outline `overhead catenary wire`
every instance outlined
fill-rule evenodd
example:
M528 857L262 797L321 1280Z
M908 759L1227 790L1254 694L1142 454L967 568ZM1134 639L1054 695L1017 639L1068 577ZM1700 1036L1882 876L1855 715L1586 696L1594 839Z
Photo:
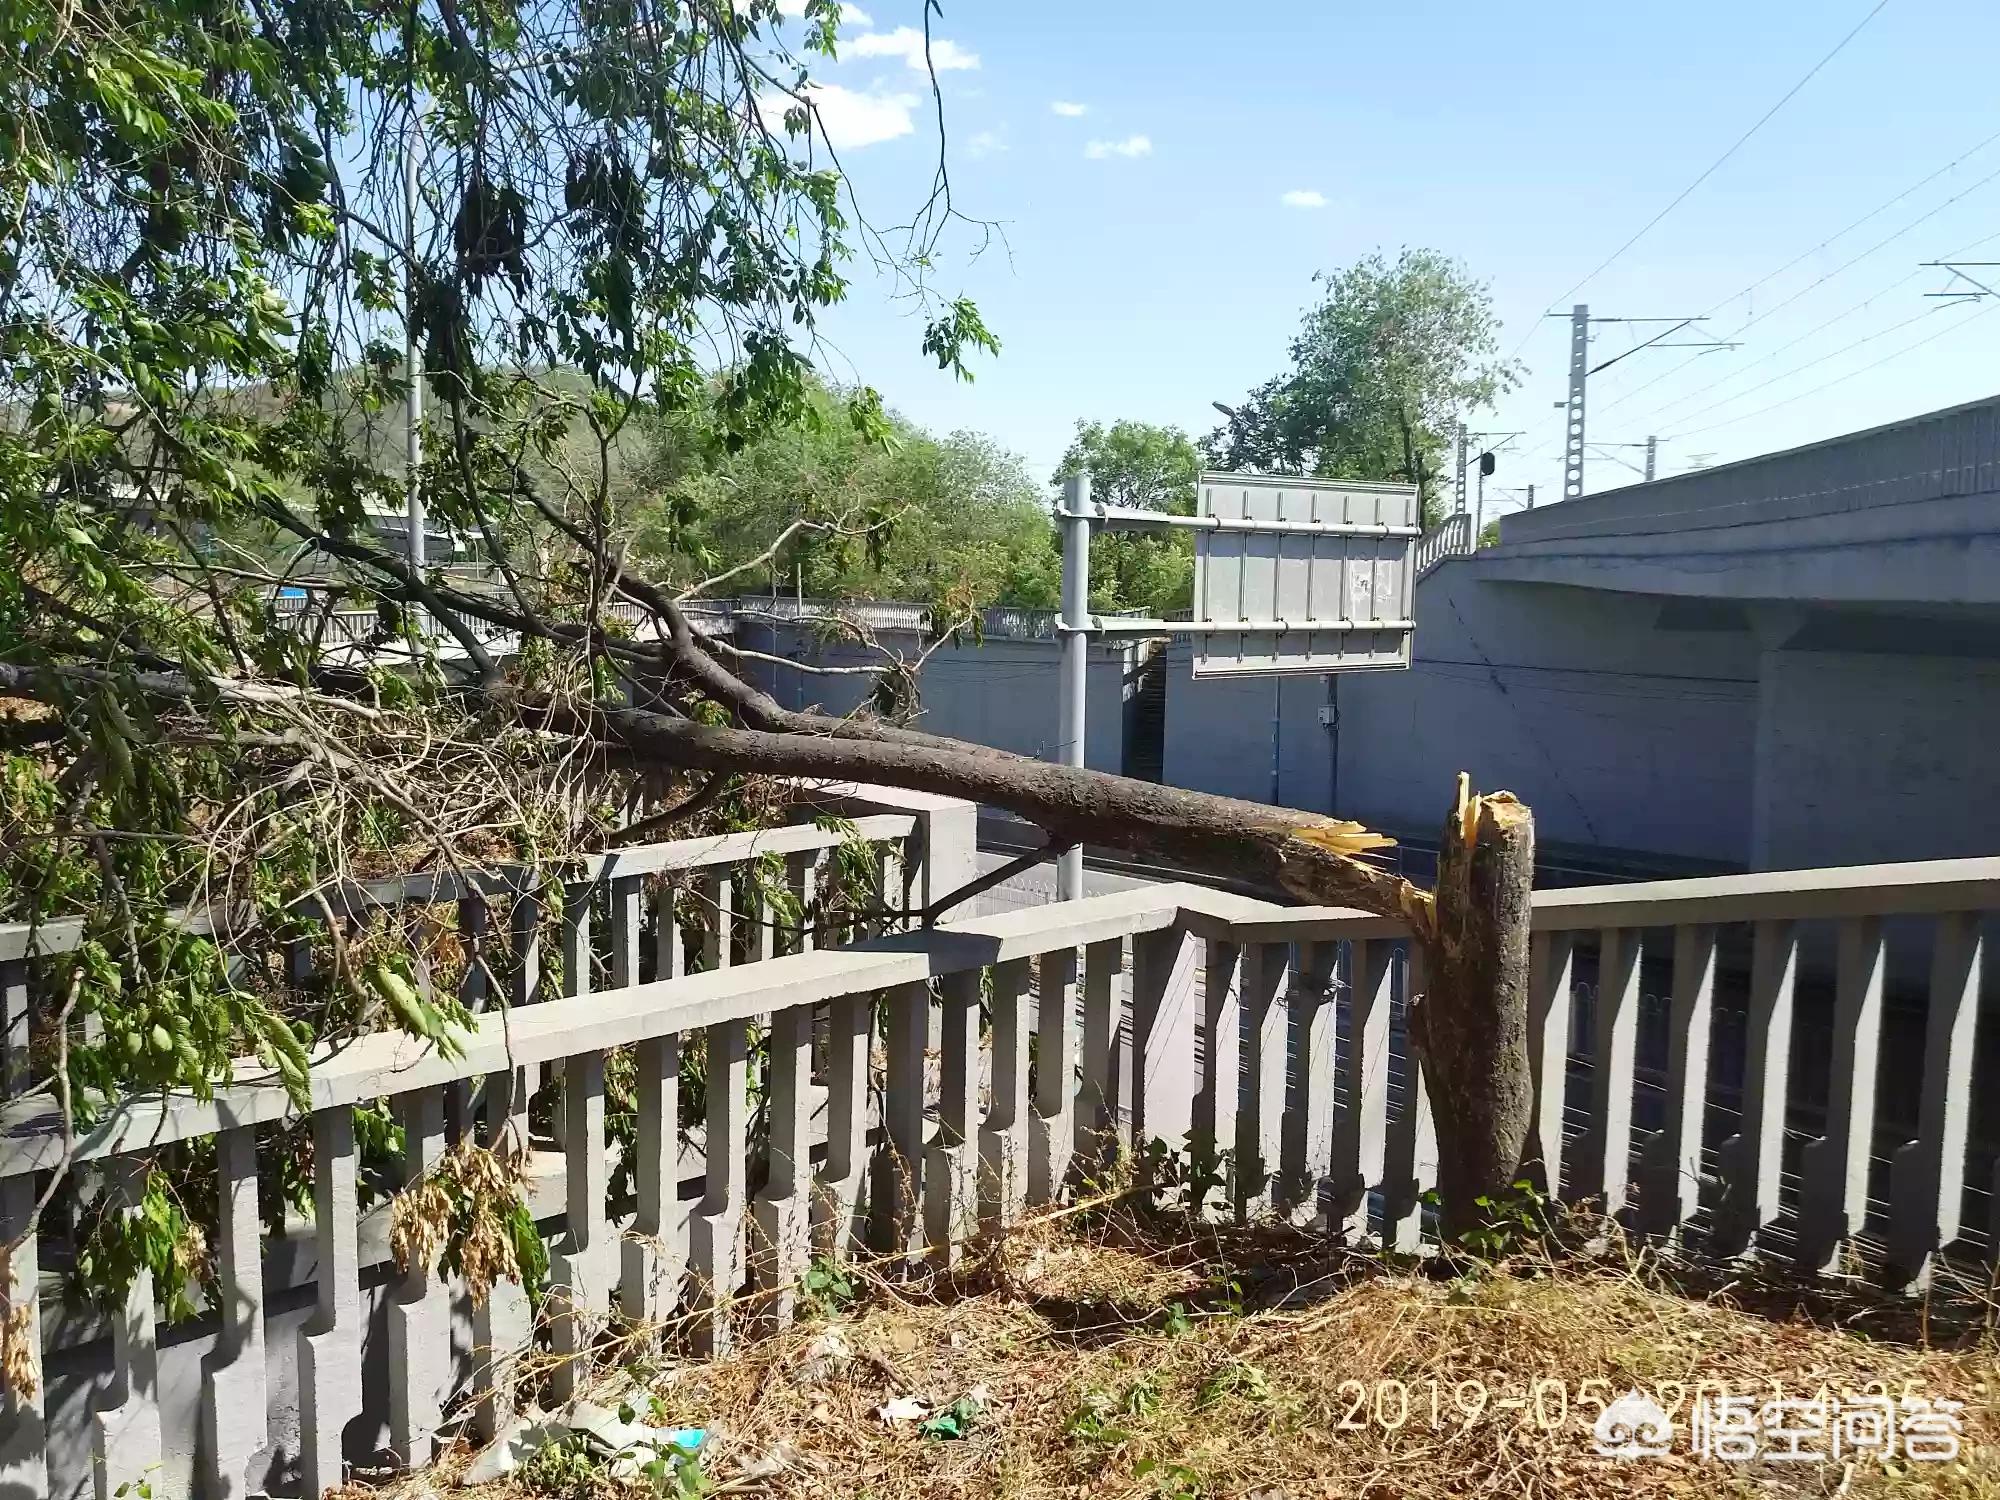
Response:
M1681 414L1676 422L1686 422L1724 408L1864 346L1898 332L1928 317L1937 308L1933 307L1916 313L1898 322L1863 336L1835 350L1814 356L1804 362L1770 376L1745 389Z
M1655 406L1632 420L1654 425L1670 425L1659 420L1676 409L1715 391L1779 357L1827 329L1871 307L1882 298L1915 281L1923 274L1922 268L1917 268L1838 313L1822 321L1778 347L1732 370L1714 381ZM1731 337L1829 281L1863 259L1934 217L1939 212L1981 187L2000 178L2000 169L1936 206L1860 255L1853 257L1791 297L1733 331ZM1777 374L1713 403L1690 412L1682 412L1676 421L1684 421L1749 397L1809 367L1814 362ZM1913 317L1855 341L1818 359L1831 359L1908 326L1918 319ZM1690 359L1675 366L1641 387L1603 403L1597 409L1601 414L1694 362ZM2000 239L2000 233L1984 235L1949 253L1945 259L1957 258ZM1961 162L1994 140L2000 140L1999 131L1957 159ZM1539 458L1553 451L1553 446L1544 446L1534 457ZM1734 296L1717 305L1726 305ZM1821 245L1840 237L1835 235Z
M1707 317L1763 287L1986 149L2000 138L1998 130L1955 158L1776 269L1713 305L1703 316ZM1808 285L1799 292L1747 320L1728 335L1731 339L1880 251L1972 193L1994 181L2000 172L1995 172L1942 202L1893 234ZM1634 398L1692 365L1702 356L1696 355L1664 370L1636 388L1612 397L1597 408L1600 413Z
M2000 167L1869 248L1744 323L1729 335L1732 339L1789 306L1917 228L1974 191L2000 179ZM1656 415L1711 392L1831 326L1869 307L1872 303L1917 279L1924 273L1919 267L1844 311L1821 322L1783 346L1721 376L1714 381L1653 408ZM1643 392L1652 382L1603 404L1600 411L1609 409ZM1946 257L1953 258L1999 237L1991 234ZM1663 373L1661 380L1688 366L1690 359Z
M1859 35L1891 1L1877 0L1876 4L1824 55L1718 157L1627 240L1567 291L1551 300L1550 312L1565 303L1618 260L1664 220L1743 147ZM1535 332L1532 327L1513 352L1516 357Z
M1806 390L1759 408L1695 428L1684 429L1675 435L1685 437L1727 426L1759 416L1818 394L1909 354L1992 312L2000 303L1988 303L1969 317L1958 319L1947 326L1865 365ZM1967 306L1963 303L1939 303L1918 318L1927 317L1950 308Z

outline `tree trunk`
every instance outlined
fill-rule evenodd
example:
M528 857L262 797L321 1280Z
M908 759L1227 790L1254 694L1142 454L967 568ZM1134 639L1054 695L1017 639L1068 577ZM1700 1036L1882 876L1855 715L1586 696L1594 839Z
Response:
M1473 797L1462 773L1458 801L1441 840L1431 938L1424 945L1427 990L1409 1022L1428 1080L1439 1151L1438 1183L1446 1242L1484 1222L1476 1200L1505 1194L1519 1171L1531 1118L1532 1090L1527 1030L1534 835L1530 810L1508 792Z
M725 725L609 702L591 705L516 695L500 684L481 690L549 730L642 766L873 782L965 798L1018 813L1056 838L1167 858L1305 902L1353 908L1404 922L1427 958L1428 993L1410 1022L1430 1079L1448 1234L1480 1223L1476 1197L1505 1190L1518 1169L1532 1105L1526 1034L1528 927L1533 841L1529 811L1507 792L1469 799L1461 776L1460 811L1445 832L1435 894L1360 856L1389 842L1359 825L1314 813L1235 800L1064 766L898 728L782 711L712 662L691 655L692 670L760 727ZM214 679L197 686L176 672L127 672L120 677L151 697L189 703L211 696L254 704L301 689ZM102 686L111 675L94 665L42 670L0 663L0 692L61 702L80 685Z

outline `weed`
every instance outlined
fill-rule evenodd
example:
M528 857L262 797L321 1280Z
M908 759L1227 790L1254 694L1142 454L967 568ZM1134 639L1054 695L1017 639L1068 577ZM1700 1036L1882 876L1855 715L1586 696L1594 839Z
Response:
M1206 1487L1198 1474L1185 1464L1164 1462L1150 1458L1142 1460L1134 1466L1134 1477L1142 1479L1152 1477L1159 1500L1202 1500L1207 1492Z
M1466 1231L1459 1236L1460 1243L1475 1256L1487 1261L1498 1261L1541 1241L1548 1233L1551 1203L1530 1181L1523 1179L1512 1183L1507 1191L1497 1196L1483 1195L1474 1200L1485 1221L1481 1226Z
M823 1319L832 1319L854 1304L859 1295L859 1288L851 1272L840 1263L828 1256L819 1256L814 1259L800 1280L801 1299L810 1314Z

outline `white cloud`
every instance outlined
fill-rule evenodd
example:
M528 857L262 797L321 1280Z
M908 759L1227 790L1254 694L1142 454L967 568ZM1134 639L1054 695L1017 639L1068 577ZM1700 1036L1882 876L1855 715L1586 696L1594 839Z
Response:
M1051 102L1051 110L1055 115L1066 118L1079 118L1088 113L1088 105L1081 103L1062 100Z
M921 102L916 95L860 93L831 83L807 84L805 91L813 104L823 136L835 149L859 149L911 134L914 129L912 111ZM759 108L768 129L782 132L784 115L798 102L790 94L772 93L759 98Z
M974 159L1005 152L1009 147L1003 132L990 130L983 130L971 136L967 142L966 149L968 156Z
M1150 155L1153 148L1149 137L1142 134L1134 134L1121 141L1093 140L1086 145L1084 154L1088 159L1100 160L1112 157L1136 158Z
M1280 201L1287 207L1301 209L1315 209L1327 207L1328 201L1320 191L1308 189L1294 189L1284 193Z
M926 71L925 39L922 32L910 26L901 26L890 32L869 32L854 38L845 48L843 56L866 58L901 58L910 69ZM972 70L980 68L980 58L948 39L934 38L930 41L928 65L939 72Z
M863 28L873 25L872 18L859 7L851 4L843 4L841 8L841 25ZM807 0L777 0L777 7L781 15L791 18L803 17Z

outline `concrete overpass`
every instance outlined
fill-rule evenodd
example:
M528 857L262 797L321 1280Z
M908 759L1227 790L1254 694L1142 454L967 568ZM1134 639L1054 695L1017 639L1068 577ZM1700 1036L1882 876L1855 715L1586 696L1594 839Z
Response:
M1412 670L1249 684L1190 680L1183 657L1168 677L1167 781L1339 812L1399 831L1434 834L1457 770L1531 800L1543 840L1621 860L1769 869L2000 852L2000 801L1991 796L2000 730L2000 397L1777 454L1506 517L1498 546L1441 561L1418 585Z

